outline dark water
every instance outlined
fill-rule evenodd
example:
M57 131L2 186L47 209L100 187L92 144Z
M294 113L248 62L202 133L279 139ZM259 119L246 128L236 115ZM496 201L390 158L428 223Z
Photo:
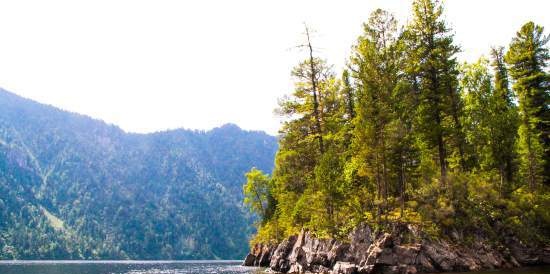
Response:
M0 261L0 274L263 274L262 269L240 266L241 261ZM550 266L544 267L534 267L515 269L477 272L469 272L477 274L550 274Z
M241 261L0 261L0 274L254 274L262 271L261 269L249 267L240 267Z

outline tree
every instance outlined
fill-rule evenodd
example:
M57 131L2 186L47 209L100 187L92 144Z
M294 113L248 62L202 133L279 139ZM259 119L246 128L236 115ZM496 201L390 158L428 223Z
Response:
M512 182L514 173L514 161L516 157L515 149L519 119L517 106L514 104L515 97L509 86L508 72L504 60L504 47L491 48L491 53L492 61L491 65L494 72L494 90L492 98L493 109L495 118L493 122L494 128L493 133L492 152L495 163L499 171L501 193L505 194L509 189L509 184Z
M347 149L351 144L351 140L353 128L353 121L356 116L355 110L356 104L356 95L352 86L350 82L350 77L348 69L344 69L341 80L342 83L341 94L343 98L344 114L342 118L345 124L342 126L344 142L344 145Z
M275 205L271 190L272 189L270 177L254 167L249 172L245 174L247 181L243 187L244 203L249 207L251 211L259 215L262 223L265 223L271 216L274 212Z
M391 162L392 154L399 143L398 136L399 128L397 108L400 98L394 94L399 84L400 56L398 45L397 23L393 15L386 11L379 9L373 12L369 18L368 24L364 24L364 34L358 38L358 42L354 49L351 61L351 65L357 88L357 94L356 117L354 127L354 138L353 143L354 157L353 161L357 162L359 175L366 178L365 182L374 182L376 191L376 203L378 206L378 217L388 208L388 198L390 194L390 188L395 189L402 176L397 176L401 167L396 168Z
M310 83L310 91L312 95L313 101L312 111L315 122L316 136L318 140L319 144L319 150L322 155L325 149L324 147L323 140L321 122L321 115L319 110L320 104L320 96L318 88L320 75L322 72L321 70L317 70L316 61L313 55L313 48L311 42L310 31L306 24L305 29L305 33L307 40L306 46L309 52L309 71L302 70L301 73L303 77L307 77Z
M440 176L444 183L449 166L449 160L456 151L458 155L458 164L465 169L464 141L460 119L462 104L458 95L457 83L456 54L460 49L453 44L453 37L445 23L441 18L442 12L442 7L439 1L425 0L414 0L413 5L413 18L404 35L410 48L407 62L408 66L407 71L412 77L412 84L416 91L418 97L417 116L416 126L421 136L421 140L427 149L423 151L424 162L432 157L428 156L432 147L437 148L436 156L438 160Z
M531 21L522 26L520 30L513 39L505 56L505 61L510 66L509 71L514 81L513 88L518 96L520 117L521 123L519 129L519 144L520 170L523 176L527 178L529 186L532 191L540 183L550 184L550 93L550 76L545 70L550 56L546 45L550 38L544 35L542 26L536 25Z
M506 69L502 67L502 55L496 48L493 52L493 66L495 74L493 86L493 77L489 71L489 61L483 57L474 64L463 64L460 82L465 104L464 122L467 139L472 148L472 164L480 171L489 172L497 169L500 177L499 183L500 193L505 194L512 179L515 139L517 132L517 110L513 103L513 97L506 84Z

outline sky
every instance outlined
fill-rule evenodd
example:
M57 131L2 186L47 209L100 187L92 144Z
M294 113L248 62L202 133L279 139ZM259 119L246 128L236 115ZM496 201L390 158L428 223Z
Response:
M352 47L371 11L378 7L393 12L402 25L410 19L411 1L384 0L340 1L306 0L248 1L205 0L199 1L165 0L97 0L91 1L69 0L18 0L8 1L0 0L0 87L27 98L93 117L118 126L126 131L144 133L178 128L209 129L227 123L234 123L247 130L263 130L276 135L281 119L274 114L278 98L292 92L291 70L307 53L295 47L303 43L304 22L314 30L313 42L318 56L327 59L338 74L345 65ZM508 44L522 24L530 20L545 27L546 33L550 32L550 0L448 0L444 2L446 19L455 34L455 42L463 48L458 58L462 61L474 61L482 55L487 55L491 46Z

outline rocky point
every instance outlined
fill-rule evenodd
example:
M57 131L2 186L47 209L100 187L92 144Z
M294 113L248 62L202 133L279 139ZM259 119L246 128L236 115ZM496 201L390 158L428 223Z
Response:
M298 235L292 236L278 244L255 244L242 265L267 267L269 271L285 273L307 273L354 274L411 274L424 272L472 271L486 269L508 268L531 265L550 264L550 246L534 246L525 244L512 236L505 237L500 245L479 236L473 244L465 244L455 241L429 238L412 225L399 225L394 228L391 233L373 232L369 226L363 225L353 231L349 236L347 241L340 241L333 239L321 239L316 237L308 231L303 231Z

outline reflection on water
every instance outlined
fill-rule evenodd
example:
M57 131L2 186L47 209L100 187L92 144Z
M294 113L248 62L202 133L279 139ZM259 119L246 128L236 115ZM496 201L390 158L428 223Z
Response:
M258 268L244 267L240 266L241 261L0 261L0 274L258 274L264 270ZM475 272L475 274L550 274L550 266L536 267L490 271Z
M0 274L249 274L262 271L262 269L240 266L241 261L0 261Z
M527 267L521 268L505 269L501 270L497 270L481 271L473 272L455 273L458 274L467 274L465 273L473 274L471 273L478 274L550 274L550 265L545 266Z

